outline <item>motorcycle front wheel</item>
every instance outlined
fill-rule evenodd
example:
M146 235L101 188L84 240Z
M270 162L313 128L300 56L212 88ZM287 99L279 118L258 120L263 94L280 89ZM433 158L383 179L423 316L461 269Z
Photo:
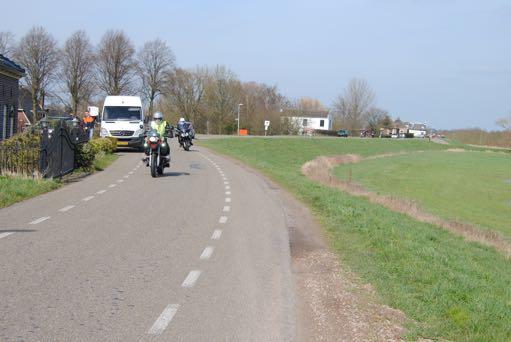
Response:
M184 142L184 146L183 146L186 151L189 151L190 149L190 144L189 140L185 140Z
M158 155L155 153L153 153L151 157L151 166L150 164L151 176L153 177L157 177L157 163Z

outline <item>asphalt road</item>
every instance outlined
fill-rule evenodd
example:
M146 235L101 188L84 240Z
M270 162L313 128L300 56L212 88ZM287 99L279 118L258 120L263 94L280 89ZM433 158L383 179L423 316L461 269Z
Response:
M194 146L191 152L179 151L173 141L171 166L162 178L151 178L149 170L140 162L141 154L126 152L108 169L50 193L0 210L0 341L288 341L296 339L296 297L292 278L289 241L286 218L277 195L260 176L250 172L230 161Z

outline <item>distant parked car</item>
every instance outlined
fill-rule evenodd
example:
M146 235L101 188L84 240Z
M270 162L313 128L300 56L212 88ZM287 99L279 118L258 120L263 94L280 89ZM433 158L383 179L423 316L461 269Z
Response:
M348 137L350 135L350 131L348 130L342 129L338 131L337 132L337 136L342 137Z

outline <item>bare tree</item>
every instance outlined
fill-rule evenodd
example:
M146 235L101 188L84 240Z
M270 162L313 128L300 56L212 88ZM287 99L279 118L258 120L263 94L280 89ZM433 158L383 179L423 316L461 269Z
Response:
M6 57L11 58L15 50L15 47L14 34L8 31L2 31L4 32L0 32L0 54L4 55Z
M92 45L84 31L77 31L70 36L66 41L63 49L61 69L59 73L67 94L69 94L69 101L66 103L71 107L74 114L77 115L80 104L87 101L90 97L93 91L94 83L94 65Z
M361 79L352 79L341 96L340 94L334 103L334 111L339 117L344 127L351 130L361 129L364 125L371 110L374 106L375 100L375 95L366 81Z
M142 92L149 101L149 112L152 113L154 100L160 95L165 81L165 76L168 75L175 66L175 57L172 51L165 42L158 39L152 41L146 42L143 47L139 52L137 56L137 65L136 69L142 85Z
M216 125L218 135L222 134L224 130L228 133L232 132L236 130L236 126L235 117L237 113L238 105L242 97L241 84L234 73L224 66L217 66L208 80L206 88L205 96L208 108L208 120L213 119Z
M501 127L505 130L511 130L511 116L510 116L506 118L501 118L496 121L496 124Z
M109 95L131 94L133 90L133 79L135 68L133 57L135 49L128 37L121 31L108 30L104 35L99 45L97 59L97 79L99 88Z
M25 68L26 74L24 80L26 84L31 90L34 120L37 120L37 108L39 104L44 109L44 100L47 93L57 71L58 65L58 54L57 43L55 39L41 27L33 27L21 40L15 52L15 56L18 62Z
M203 98L205 89L205 85L207 77L207 69L199 68L193 71L189 71L178 68L169 73L167 77L167 81L164 88L164 96L172 104L177 115L182 116L194 122L194 126L200 130L204 130L208 124L202 118L203 110Z

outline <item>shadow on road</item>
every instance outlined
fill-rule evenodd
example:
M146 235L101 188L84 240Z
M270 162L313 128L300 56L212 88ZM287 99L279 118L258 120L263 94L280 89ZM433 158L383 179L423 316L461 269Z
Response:
M187 172L165 172L164 174L159 177L169 177L184 176L188 176L191 174Z
M18 229L20 230L14 229L7 229L5 230L0 230L0 234L3 233L26 233L35 232L38 230L26 229Z

